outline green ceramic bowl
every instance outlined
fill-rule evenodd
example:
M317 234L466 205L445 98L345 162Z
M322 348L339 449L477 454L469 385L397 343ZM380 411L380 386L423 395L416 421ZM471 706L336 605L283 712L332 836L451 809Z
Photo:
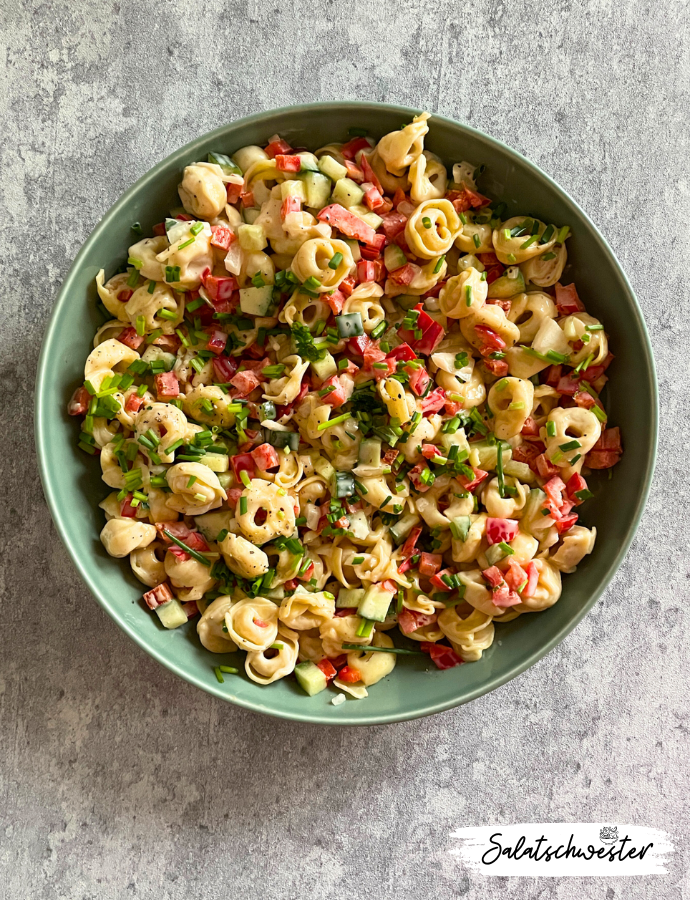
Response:
M366 127L374 137L398 128L419 111L385 104L346 102L289 107L242 119L209 133L173 153L132 186L106 214L81 249L64 282L46 332L39 365L36 398L36 437L44 489L55 523L78 570L102 607L138 645L177 675L216 696L252 710L294 720L325 724L379 724L421 717L471 701L517 676L556 646L592 607L621 563L639 521L651 482L657 434L657 396L652 354L641 313L629 283L605 240L582 210L542 171L505 145L469 127L434 115L426 145L448 164L464 159L487 165L482 185L485 192L508 201L511 216L523 211L572 228L566 282L574 278L589 310L605 322L616 358L605 394L612 424L621 425L626 452L609 481L605 472L589 479L596 497L583 507L583 522L598 529L597 547L573 575L564 577L562 598L552 609L497 627L497 640L480 661L445 671L429 671L428 658L401 658L392 675L371 689L368 699L333 707L330 689L309 699L291 678L263 688L242 676L227 676L223 685L215 680L213 665L238 663L237 655L216 656L201 648L193 622L175 631L165 631L141 604L142 585L132 576L128 562L109 558L98 540L104 516L97 506L108 490L100 478L99 464L76 448L78 424L66 415L66 402L83 377L83 366L100 319L96 309L95 275L104 266L107 278L125 258L133 237L129 225L139 220L146 235L172 206L178 205L177 188L183 167L213 150L229 153L244 145L264 142L278 132L295 145L315 149L333 140L346 140L349 127Z

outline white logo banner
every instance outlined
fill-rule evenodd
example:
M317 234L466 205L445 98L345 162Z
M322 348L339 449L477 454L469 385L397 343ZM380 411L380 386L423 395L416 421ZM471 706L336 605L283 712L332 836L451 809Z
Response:
M560 877L565 876L633 876L667 874L666 857L675 850L666 832L642 826L601 823L526 823L512 825L460 828L450 835L461 843L449 852L459 857L466 867L475 874L494 876Z

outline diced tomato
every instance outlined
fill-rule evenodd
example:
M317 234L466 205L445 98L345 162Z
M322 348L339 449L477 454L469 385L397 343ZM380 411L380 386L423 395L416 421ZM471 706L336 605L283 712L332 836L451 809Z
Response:
M491 359L485 358L482 362L485 367L492 373L499 378L507 375L509 371L509 366L507 361L503 359Z
M446 584L443 580L443 576L449 576L455 574L453 570L449 568L437 571L430 579L431 584L438 590L444 592L451 592L455 589Z
M485 325L479 324L474 326L475 332L486 347L490 347L492 351L500 351L506 348L506 343L499 333Z
M422 532L422 528L418 526L413 528L401 548L401 556L406 559L416 554L416 543Z
M230 378L230 382L238 391L238 396L246 396L260 385L259 377L252 371L244 370L238 372Z
M317 667L322 671L326 678L330 682L337 674L337 670L330 660L324 659L316 663Z
M346 159L345 164L347 171L347 177L349 178L358 184L362 184L364 180L364 174L361 168L351 161Z
M442 455L441 451L433 444L424 443L422 446L422 453L423 457L430 460L438 456L441 457Z
M335 610L334 617L345 617L357 614L357 607L350 608L339 608ZM326 518L324 528L328 523ZM318 531L322 530L320 527Z
M160 347L167 352L176 354L181 344L179 337L175 334L171 335L161 335L153 340L152 345Z
M225 384L230 383L231 378L236 374L239 363L235 358L222 356L214 358L212 362L214 374L214 380L219 384Z
M403 343L396 347L389 353L387 358L396 360L397 361L405 361L417 359L417 355L407 343Z
M157 398L164 401L175 398L179 395L179 384L176 375L171 371L158 374L154 378Z
M254 458L249 453L242 453L231 457L231 462L235 476L238 482L241 482L241 472L246 471L249 478L252 479L256 476Z
M338 672L338 679L346 683L355 683L361 681L361 673L355 668L346 665Z
M228 334L218 329L207 329L208 339L206 349L212 352L217 356L221 354L225 348L228 338Z
M472 467L474 476L471 480L461 473L457 476L457 479L466 491L473 492L488 476L488 472L485 471L478 468Z
M621 443L619 426L614 428L608 428L603 431L599 439L590 452L586 456L586 465L593 469L602 469L609 468L617 464L620 460L623 451Z
M548 478L559 473L559 468L549 460L544 452L535 458L535 463L539 476L543 478Z
M584 310L585 306L579 298L576 287L574 283L566 286L556 283L555 287L557 311L562 316L567 316Z
M528 416L525 422L521 431L521 435L538 436L539 434L539 426L536 421L532 416Z
M422 396L426 391L431 379L426 369L419 367L415 368L405 367L405 370L408 375L410 388L417 396Z
M566 492L568 497L578 506L585 501L578 499L575 495L577 493L587 489L587 482L579 473L575 473L569 479L566 486Z
M377 363L375 368L373 368L374 380L379 381L390 376L392 374L396 372L397 366L395 360L385 359ZM380 368L381 366L385 366L385 368Z
M409 634L436 621L438 614L428 614L404 608L398 615L398 626L403 633Z
M374 341L367 337L367 343L363 351L364 370L371 370L374 363L381 362L386 359L386 354L380 349L379 340Z
M566 485L557 474L544 484L543 489L554 509L559 509L563 502L563 493L566 489Z
M383 234L375 233L374 236L370 242L367 242L366 247L376 250L381 251L387 243L387 237Z
M143 598L149 609L154 610L158 607L170 601L173 597L170 587L167 583L163 583L143 594Z
M366 154L362 153L360 157L359 163L367 183L370 183L378 192L381 196L384 194L384 190L379 180L371 166L368 158Z
M576 405L585 409L590 409L595 405L599 405L596 400L588 391L579 390L573 395L573 399Z
M420 462L413 467L408 473L408 477L416 489L420 492L425 492L432 486L429 484L425 484L421 479L422 473L429 468L425 462Z
M598 451L610 451L622 454L623 450L621 443L620 431L620 427L612 427L603 430L598 440L592 449Z
M84 386L79 386L74 392L68 404L68 414L71 416L86 415L91 401L91 396L88 391Z
M128 493L122 501L120 509L120 514L122 517L135 518L137 510L138 509L130 504L133 498L133 493Z
M357 284L356 276L350 275L341 282L339 286L339 291L347 297L351 295L353 291Z
M239 199L240 199L243 192L243 182L237 183L231 182L226 184L226 196L228 204L236 204Z
M371 342L370 338L364 334L348 339L348 347L351 352L358 356L363 356L365 351Z
M563 367L562 365L552 365L541 373L540 380L544 383L552 387L556 388L561 378Z
M360 283L371 282L376 280L376 269L375 262L370 260L362 259L357 264L357 278Z
M275 136L266 147L265 151L269 157L273 159L279 154L284 155L289 154L292 149L290 145L283 139L278 136Z
M318 213L317 218L321 221L329 224L340 231L348 237L362 241L367 244L371 244L375 237L375 230L340 204L332 204L325 207Z
M441 554L422 552L419 567L420 574L427 576L432 576L439 572L443 563L443 557Z
M521 596L509 588L504 580L498 587L493 589L492 594L492 601L494 605L500 608L507 608L521 603Z
M279 153L275 155L276 167L278 171L296 173L300 171L301 165L301 158L296 155L281 154Z
M503 542L510 543L516 536L518 532L519 524L517 520L505 518L488 517L486 520L486 535L487 543L491 545Z
M438 387L427 395L422 401L422 411L424 416L427 416L442 409L446 403L445 389Z
M132 327L127 327L117 337L116 339L133 350L137 350L141 346L145 339L144 337L137 334L136 329Z
M557 392L563 395L574 396L580 390L579 381L579 377L574 377L570 374L562 375L556 386Z
M421 642L420 649L429 654L436 667L441 670L445 670L462 664L463 661L452 648L444 644L429 642Z
M125 411L132 413L138 412L144 403L144 399L138 396L136 392L134 391L129 394L125 403Z
M236 236L230 228L222 224L220 225L211 226L212 235L210 244L221 249L228 250L233 242L236 240Z
M578 519L578 513L570 513L570 514L563 516L556 521L556 528L559 534L562 534L566 532L575 525Z
M298 576L298 580L305 582L308 582L313 576L315 568L312 561L303 572ZM336 523L336 527L344 527L346 528L349 523L347 519L345 519L346 525L342 526L338 526Z
M528 577L528 583L521 593L522 598L528 598L533 596L537 588L539 577L539 572L538 568L534 562L532 560L523 566Z
M221 301L230 300L234 291L236 291L238 287L236 279L232 276L226 277L216 277L211 275L208 269L203 272L201 280L211 301Z
M396 208L400 203L406 202L408 199L405 193L401 188L397 188L394 195L393 200L393 204Z
M429 316L420 302L414 309L419 313L414 329L399 329L398 334L399 338L408 343L417 353L430 356L444 337L445 332L441 325ZM415 331L422 330L422 338L415 337Z
M338 375L334 375L323 382L322 389L333 387L336 389L325 394L322 399L325 404L327 404L333 408L337 408L341 406L348 400L352 393L353 387L351 384L345 385L340 379Z
M371 145L365 136L357 136L341 146L340 151L346 160L352 160L360 150L371 150Z
M492 566L481 572L484 578L491 587L498 587L503 581L503 574L496 566Z
M264 443L251 451L250 455L258 469L264 472L279 465L279 458L276 449L268 443Z
M389 278L397 284L408 286L412 282L419 271L419 267L408 263L407 264L389 273Z
M302 203L299 197L289 196L283 202L281 208L281 218L284 222L289 213L300 212Z
M249 191L242 190L240 193L240 199L244 208L251 208L255 206L255 201L253 191Z
M342 311L346 298L344 294L339 290L335 290L332 294L327 294L325 297L326 301L330 307L334 315L339 315Z
M527 574L520 564L511 557L508 561L508 567L504 574L504 579L506 583L511 590L516 591L528 582L528 578Z

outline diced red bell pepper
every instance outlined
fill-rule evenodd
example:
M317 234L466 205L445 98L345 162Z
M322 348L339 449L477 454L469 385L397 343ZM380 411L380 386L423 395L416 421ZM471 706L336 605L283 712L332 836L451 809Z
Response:
M141 346L145 339L144 337L137 334L136 329L132 327L127 327L117 336L117 340L133 350L137 350Z
M432 460L436 457L441 457L442 455L441 451L434 445L425 442L422 446L422 456L426 459Z
M412 282L419 271L419 267L408 262L407 264L389 273L389 278L396 283L402 285L407 286Z
M381 227L386 238L391 241L398 235L404 232L407 221L407 217L401 213L396 211L392 211L381 216L382 222Z
M405 371L408 375L410 388L417 396L422 396L425 392L431 379L426 369L419 367L415 368L405 367Z
M278 171L296 173L300 171L301 165L301 159L298 155L276 154L274 158L276 162L276 167Z
M364 152L360 157L359 163L367 183L370 183L383 198L384 190L378 178L370 164L367 156Z
M578 407L586 409L591 409L593 406L598 405L603 409L602 404L597 404L597 400L587 391L579 390L573 395L573 400Z
M289 196L283 202L281 208L281 218L284 222L288 214L301 211L301 201L299 197Z
M143 594L143 598L149 609L154 610L158 607L170 601L173 597L170 587L167 583L163 583Z
M276 158L277 154L285 155L289 154L292 149L290 145L283 139L277 136L266 146L265 151L270 158Z
M521 598L519 594L509 588L504 580L498 587L493 589L492 594L492 601L494 605L500 608L506 608L517 605L521 602Z
M279 465L279 458L276 449L271 445L267 443L263 443L249 453L257 468L261 471L265 472Z
M227 203L233 205L241 198L243 191L243 182L237 183L231 182L226 184L226 193Z
M602 469L609 468L617 464L620 460L623 451L621 443L619 426L614 428L608 428L603 431L599 439L590 452L586 456L586 465L593 469Z
M502 276L504 272L504 267L500 266L493 266L487 269L486 270L487 277L486 279L487 285L491 285L495 281Z
M332 387L335 389L326 393L322 398L324 403L329 405L333 408L337 408L343 405L349 399L349 395L351 395L352 391L348 394L344 385L340 380L339 375L334 375L325 380L322 386L322 390Z
M214 246L224 250L228 250L233 242L236 240L236 236L230 228L224 225L211 226L212 235L210 243Z
M211 329L207 331L208 337L207 345L206 349L212 352L218 356L224 351L228 338L228 334L218 329Z
M424 416L427 416L442 409L444 407L446 400L445 389L438 387L427 395L422 401L422 411Z
M389 353L387 358L396 360L397 361L407 361L417 359L417 355L407 343L403 343L396 347Z
M536 457L535 463L539 476L543 478L548 478L559 473L559 468L549 460L545 453L543 453Z
M521 435L534 436L538 436L540 431L539 426L536 421L532 416L528 416L521 430Z
M213 359L212 366L213 364L214 378L215 382L219 384L225 384L230 383L231 378L236 374L239 363L235 358L222 356Z
M506 376L509 371L509 366L507 361L503 359L490 359L486 358L482 360L483 364L491 373L500 378Z
M315 568L312 561L303 572L298 576L298 580L305 582L310 581L314 574ZM343 526L336 526L337 527L347 527L347 525ZM345 519L346 523L349 524L347 519Z
M563 492L566 491L566 485L558 475L555 475L544 484L543 489L547 496L547 500L550 502L552 508L558 510L562 506L563 500Z
M329 683L337 674L337 670L330 660L324 659L316 663L317 666L322 672L325 676Z
M346 665L338 672L338 679L346 683L355 683L361 681L361 673L355 668Z
M528 582L528 577L526 572L518 562L514 558L509 558L508 563L508 567L504 574L504 580L510 589L517 592Z
M491 545L503 542L509 543L516 537L519 527L518 521L513 519L503 518L488 517L486 521L486 535L487 543Z
M347 171L347 177L349 178L358 184L362 184L364 180L364 174L361 168L352 161L346 159L345 164Z
M238 396L246 396L254 390L260 385L259 377L252 371L245 370L237 372L229 381L238 391Z
M424 471L429 469L425 462L420 462L413 467L408 473L408 477L418 492L426 492L431 486L431 484L426 484L421 480L421 476Z
M319 221L326 222L350 238L356 239L371 245L375 239L376 231L353 213L346 209L341 204L332 204L323 208L317 215Z
M566 485L566 492L568 497L578 506L584 501L575 497L576 493L587 490L587 481L578 473L576 473L571 476Z
M446 584L443 580L443 576L447 576L455 574L453 570L449 568L445 568L435 573L430 579L431 584L438 590L444 592L451 592L455 589Z
M482 574L485 580L493 588L499 587L503 580L503 574L495 565L483 570Z
M396 372L397 366L396 361L387 358L376 363L376 368L373 369L374 377L376 381L379 381L390 376L392 374ZM385 364L386 368L379 368Z
M355 276L351 275L346 278L340 283L339 288L340 292L346 296L346 297L350 296L357 285L357 280Z
M436 666L440 670L445 670L462 664L463 661L452 648L444 644L429 642L420 642L420 649L424 652L428 653Z
M428 614L413 610L407 609L405 606L398 615L398 625L401 631L406 634L410 634L427 625L431 624L437 620L438 614Z
M422 552L419 567L419 573L425 576L433 576L439 572L443 563L443 558L442 554Z
M556 388L561 379L563 366L559 364L560 365L552 365L542 372L540 378L541 382L552 387Z
M573 377L570 373L565 375L561 376L556 387L557 392L562 395L573 396L580 390L579 380L578 376Z
M179 392L179 384L176 375L171 371L156 374L154 381L158 400L164 401L170 399L178 398Z
M401 556L406 559L416 554L416 543L422 532L422 527L416 526L411 531L401 548Z
M578 295L576 287L574 283L566 286L556 283L555 288L557 310L560 316L567 316L579 312L584 311L585 307Z
M231 462L235 476L238 482L241 482L241 472L246 471L250 480L256 476L254 458L248 453L242 453L231 457Z
M364 195L364 201L366 205L370 210L375 211L379 210L384 204L384 200L380 191L371 183Z
M370 247L366 245L360 245L360 254L362 259L366 261L374 261L380 259L381 255L381 251L374 247Z
M357 278L360 283L371 282L376 281L377 268L374 261L363 259L357 262Z
M340 151L346 160L352 160L360 150L371 150L371 145L365 136L357 136L341 146Z
M174 354L176 354L182 344L177 334L171 335L161 335L154 339L152 343L154 346L158 346L167 352Z
M424 355L431 355L446 334L441 325L432 318L424 309L421 303L414 308L419 313L414 329L399 329L398 334L399 338L407 343L418 353ZM422 338L416 338L414 334L417 330L422 330Z
M500 351L506 348L507 345L503 338L495 330L485 325L479 324L474 326L475 332L484 345L494 351Z
M86 415L91 401L91 396L88 391L84 386L79 386L74 392L68 404L68 414L71 416Z
M335 316L340 315L347 297L339 290L335 290L332 294L327 294L325 298L332 311Z
M396 208L400 203L407 202L409 198L401 188L397 188L394 195L393 199L393 203Z
M534 596L539 580L539 572L538 568L534 562L532 560L523 566L523 567L528 577L528 583L521 593L522 598L528 598Z
M239 288L236 280L233 276L223 277L225 276L218 277L212 276L209 269L205 269L201 277L202 282L210 299L214 301L218 301L229 300L234 292Z
M367 338L367 343L363 351L363 360L365 370L370 371L374 363L381 362L386 359L386 354L380 348L379 341Z
M348 339L348 347L351 353L363 357L365 351L371 342L370 338L364 334Z
M242 190L240 193L240 199L242 204L244 208L251 208L255 206L255 200L254 196L253 191L246 191Z
M556 521L556 528L559 534L562 534L566 532L575 525L578 519L578 513L571 513L563 516Z
M135 518L136 516L137 509L130 504L133 498L133 493L128 493L122 501L120 509L120 516L128 518Z
M127 398L125 404L125 411L132 413L138 412L144 404L144 399L138 396L134 390Z
M474 476L471 480L461 473L457 476L457 479L465 490L472 492L488 477L488 472L485 471L478 468L472 467Z

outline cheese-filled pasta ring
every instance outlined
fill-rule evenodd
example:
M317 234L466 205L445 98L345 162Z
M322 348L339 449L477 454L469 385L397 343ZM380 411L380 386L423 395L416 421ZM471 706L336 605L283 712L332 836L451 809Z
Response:
M608 338L598 319L584 312L579 313L566 317L561 323L561 327L569 343L582 342L582 347L578 350L573 350L570 355L569 365L575 366L591 357L590 365L600 365L608 355Z
M477 349L481 349L486 344L484 328L489 328L500 336L509 348L519 339L519 328L508 320L505 312L500 306L493 304L485 304L479 310L460 320L460 330L467 341Z
M160 442L155 450L162 463L172 463L175 455L166 453L167 448L181 439L185 440L189 426L186 417L182 411L172 404L157 402L142 409L137 415L135 422L135 432L137 438L152 430Z
M442 313L451 318L461 319L481 309L486 301L488 288L486 281L481 279L481 273L473 267L469 267L446 281L439 295L439 308Z
M465 662L476 661L480 659L484 650L488 649L493 643L495 631L492 617L474 608L466 617L462 617L455 606L442 610L438 618L439 627L452 646Z
M313 333L319 322L326 322L332 313L329 306L323 301L317 298L313 298L298 290L294 292L288 300L278 316L279 320L291 326L295 323L303 324Z
M550 461L558 466L582 465L585 455L590 451L601 435L601 423L591 410L578 407L565 408L557 407L550 412L547 418L547 428L543 430L546 447L546 454ZM552 434L549 434L548 422L553 422Z
M366 298L350 296L346 301L343 307L342 314L360 313L362 323L365 333L369 334L372 331L385 319L385 312L380 302L373 297Z
M110 487L117 489L123 489L125 485L124 475L118 459L115 454L114 444L110 443L103 446L100 456L100 462L103 481ZM130 471L140 468L142 481L145 486L149 481L149 471L144 458L139 451L130 465ZM131 442L126 440L120 449L126 453Z
M220 484L217 475L208 466L193 462L181 462L173 465L167 470L166 477L168 485L173 493L167 497L167 506L185 515L201 515L221 506L223 500L227 499L226 493Z
M260 597L242 599L229 608L225 615L225 622L228 636L241 649L249 651L259 651L267 649L276 639L278 628L278 607L270 600Z
M429 113L423 112L402 129L384 135L379 141L376 147L376 152L383 161L388 171L395 176L402 176L413 162L421 155L424 145L424 138L429 129L427 121L430 117Z
M349 668L354 669L360 673L360 680L366 687L375 684L391 673L395 667L396 661L396 654L361 650L347 652L347 664ZM372 646L390 648L394 646L392 639L379 631L374 631Z
M257 544L261 545L280 535L288 537L295 531L295 502L292 496L272 483L253 478L249 485L242 493L236 511L236 518L242 532L250 540ZM260 510L265 511L265 521L257 525L256 518ZM246 499L246 510L243 502L242 498Z
M596 539L596 528L589 529L582 526L575 525L562 536L562 542L549 558L549 562L563 573L572 573L585 556L592 552Z
M307 285L312 290L320 293L335 289L349 274L354 265L351 249L349 245L343 241L318 238L313 238L303 243L293 259L291 267L292 271L302 283L315 279ZM331 268L329 264L336 255L340 253L341 257L335 269Z
M268 556L261 548L257 547L245 538L229 532L226 537L220 542L219 547L223 557L230 570L240 577L253 580L259 576L265 574L269 568Z
M185 167L182 181L177 189L184 209L196 218L210 220L217 217L224 211L227 199L226 187L222 177L223 172L220 166L212 163L198 163Z
M329 658L334 658L343 653L342 643L352 643L364 646L371 644L374 632L367 637L358 636L357 632L363 621L357 614L343 617L335 617L323 623L319 630L324 653Z
M495 436L502 440L507 440L519 434L532 411L534 392L534 386L531 381L510 376L501 379L493 384L488 395L488 405L493 415L493 428Z
M156 258L164 267L164 275L159 280L170 284L177 289L182 288L194 291L200 287L202 274L214 265L213 253L210 242L212 237L211 227L207 222L199 223L192 221L183 223L185 227L168 248L159 253ZM195 234L190 230L200 223L204 226Z
M461 227L455 239L455 246L464 253L472 254L493 252L493 245L492 241L493 233L490 225L486 220L486 214L480 215L471 210L467 210L463 214L465 221L461 223Z
M556 284L560 279L567 260L567 251L564 243L538 256L533 257L520 265L525 281L541 287L547 287Z
M168 239L164 236L155 236L157 237L145 238L128 248L128 258L138 260L141 264L138 269L140 277L157 282L165 282L165 265L158 260L158 255L168 248Z
M503 265L520 264L532 258L548 252L554 247L558 236L558 230L552 227L549 241L541 243L542 237L547 228L546 224L537 219L524 216L515 216L503 222L493 231L492 240L495 253Z
M501 497L498 478L493 478L482 491L481 500L486 509L489 516L497 518L516 518L518 514L524 507L530 490L516 478L505 475L504 484L510 488L515 490L515 494Z
M284 358L282 362L287 368L286 373L281 377L271 379L267 386L266 391L263 395L264 399L271 400L277 405L289 405L296 399L300 391L303 378L309 366L309 360L303 360L299 355L292 355Z
M249 678L259 684L268 685L290 674L294 669L297 662L300 645L298 635L287 628L281 626L278 630L276 646L264 650L248 652L245 661L245 670Z
M479 368L475 365L468 381L464 382L447 372L440 370L437 374L436 379L438 383L446 392L450 399L454 402L461 403L463 409L468 409L481 405L486 398L486 388ZM405 452L405 445L402 450Z
M210 576L210 568L192 558L184 560L169 551L165 555L164 565L166 574L170 582L177 588L178 598L183 602L200 599L206 592L212 590L216 582L214 578Z
M211 426L219 426L226 429L235 423L235 413L229 408L233 401L231 396L223 392L220 387L209 385L200 385L188 393L184 398L183 402L184 412L191 418ZM207 409L210 403L212 410Z
M508 319L519 327L519 339L521 344L528 344L532 342L545 318L555 319L557 315L556 305L550 295L540 292L522 293L512 298L511 306L508 315Z
M405 227L405 236L408 245L414 254L424 259L430 259L438 257L448 252L457 236L461 223L459 218L451 202L446 199L423 201L410 216Z
M107 521L100 535L100 539L109 555L118 558L122 558L129 555L133 551L148 546L156 537L156 531L155 527L132 518L113 518Z
M231 609L235 602L230 595L222 595L213 600L206 608L197 624L197 632L203 646L212 653L230 653L237 651L237 646L230 638L225 629L225 614Z
M520 612L535 612L551 607L557 602L561 595L562 588L561 573L558 568L549 561L542 558L532 560L539 572L537 585L532 596L527 598L523 596L521 604L513 608Z
M328 592L311 592L299 585L292 595L284 599L281 604L278 615L280 620L289 628L297 631L301 631L319 627L325 622L333 618L335 611L335 598Z
M136 289L125 305L125 311L131 325L136 328L139 318L143 317L146 331L150 332L160 328L165 334L172 334L177 326L181 323L184 317L184 299L180 302L179 306L170 287L162 283L156 283L152 293L147 284ZM155 318L162 309L175 313L175 319Z
M486 529L486 523L487 517L486 513L481 513L477 514L470 514L470 527L467 535L464 541L462 540L453 538L452 543L452 557L455 562L462 563L468 563L475 559L481 548Z
M399 189L407 193L410 186L409 178L407 172L400 176L393 175L387 168L385 163L376 150L370 154L366 154L371 167L384 189L393 194Z
M166 574L163 559L165 548L159 543L154 541L146 547L137 549L130 553L130 564L135 577L144 584L150 587L154 587L166 581Z
M445 193L448 179L446 167L437 156L425 150L411 165L409 170L410 188L410 195L412 200L417 203L433 199L440 199Z
M95 390L99 390L104 379L113 375L116 371L124 371L131 363L140 358L138 353L116 339L109 339L100 344L90 352L85 364L84 379L90 381Z
M481 569L474 569L461 572L457 575L465 588L464 600L485 616L493 617L501 614L504 610L493 603L493 593L483 578Z
M119 297L128 298L131 294L131 290L127 284L129 276L127 272L119 273L110 278L107 283L104 283L105 270L101 269L96 276L97 292L106 309L122 323L128 322L128 317L125 308L126 298L124 301ZM107 322L101 330L111 324ZM100 341L93 343L96 347ZM121 326L117 333L121 331Z

